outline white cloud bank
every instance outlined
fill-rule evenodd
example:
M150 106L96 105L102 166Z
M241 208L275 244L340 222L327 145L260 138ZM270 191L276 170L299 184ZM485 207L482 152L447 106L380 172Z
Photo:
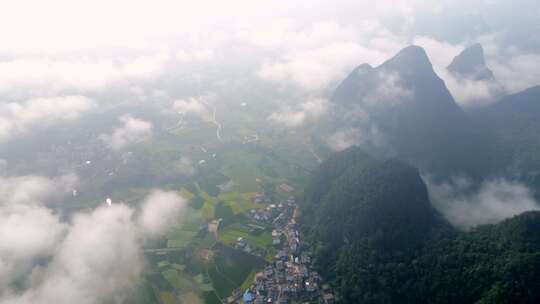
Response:
M47 202L64 192L57 189L67 189L73 186L74 178L69 176L51 180L46 178L30 176L0 179L0 240L0 303L5 304L75 303L90 304L107 302L119 303L124 300L133 283L133 278L139 276L144 267L142 248L147 239L161 235L178 222L185 206L185 200L175 193L158 190L153 191L144 201L141 208L137 210L122 203L113 203L110 207L104 204L93 210L75 214L69 222L63 221L57 213L47 207ZM24 289L15 291L11 287L12 281L24 279ZM42 262L36 263L39 258Z
M492 68L493 72L507 91L514 93L521 91L530 87L540 85L540 69L538 69L538 65L540 62L540 54L525 53L523 54L518 54L512 55L508 58L502 57L495 59L489 61L490 67Z
M7 299L6 303L86 303L90 304L111 301L118 303L131 285L130 276L136 277L142 269L143 263L136 225L132 221L133 211L125 205L118 204L110 207L102 206L89 213L76 215L68 229L67 234L58 247L49 264L44 267L33 269L31 287L20 295L16 295L11 299Z
M277 49L281 49L282 56L263 63L257 73L260 78L285 86L294 87L310 92L324 91L342 79L355 67L363 63L378 65L400 49L404 44L402 40L384 29L376 20L367 20L356 26L344 26L334 22L327 22L313 23L308 29L299 29L292 26L284 26L279 32L281 36L271 32L266 34L273 38L271 45L278 45ZM259 45L268 46L259 42Z
M363 98L362 100L362 104L365 108L376 107L394 107L401 103L405 103L414 98L414 92L402 86L402 81L397 73L393 72L379 72L373 76L373 79L368 79L374 81L373 87L368 88L369 90Z
M153 125L151 122L136 118L130 115L124 115L118 119L123 123L123 126L119 127L114 130L112 134L104 134L100 135L100 139L109 147L114 150L119 150L129 145L140 141L145 139L152 135L153 131Z
M205 120L211 120L211 112L206 103L206 99L209 99L210 97L201 96L199 97L192 97L184 99L175 100L172 107L173 111L174 111L180 114L191 114L199 117Z
M540 210L540 206L534 199L530 190L522 184L515 182L502 179L489 181L484 182L476 191L470 192L470 182L463 178L454 179L452 183L436 184L425 178L432 201L437 209L441 211L446 218L454 225L458 227L467 229L479 225L497 223L507 218L532 210Z
M68 96L32 99L22 102L0 103L0 142L8 139L15 135L29 131L31 129L56 123L60 121L68 121L76 119L84 112L88 111L95 106L95 102L87 97L76 95L74 96Z
M138 219L138 224L148 235L153 237L165 233L167 229L176 223L178 219L178 215L183 209L185 207L181 201L181 199L175 192L167 192L159 190L156 190L147 197L143 203L140 217Z
M257 74L262 79L288 86L297 86L307 91L321 90L326 89L330 83L344 77L349 70L359 62L362 62L361 51L361 47L353 43L337 43L335 44L317 49L289 54L282 59L274 62L263 64Z
M11 279L22 272L28 271L34 258L48 256L52 254L64 235L67 228L66 224L61 222L58 216L45 205L49 201L58 199L71 191L78 181L74 175L68 175L53 179L36 176L29 176L0 178L0 238L1 242L0 247L0 296L4 287L7 286Z
M327 100L318 98L314 98L300 104L296 109L292 109L288 107L281 111L275 112L269 115L268 120L269 120L276 124L281 125L288 127L297 127L301 125L308 119L316 119L320 117L326 113L328 109L329 105Z
M167 54L158 53L151 55L143 55L132 57L128 56L117 58L82 59L37 57L23 57L12 60L0 61L0 92L4 93L15 90L30 90L37 93L44 92L51 94L57 94L69 90L83 92L94 91L103 89L112 84L122 82L152 79L162 73L170 59Z
M329 148L334 151L341 151L353 146L362 146L376 148L386 148L391 151L390 145L387 142L383 133L372 123L361 128L344 128L337 131L327 137L325 141Z

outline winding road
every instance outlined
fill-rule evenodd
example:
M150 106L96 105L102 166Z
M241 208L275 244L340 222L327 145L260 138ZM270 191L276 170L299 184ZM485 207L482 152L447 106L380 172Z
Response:
M222 127L221 123L218 122L216 118L216 114L217 110L216 107L213 107L213 122L216 126L216 135L219 141L223 141L223 137L222 139L220 132L222 128Z
M223 141L223 138L221 136L221 131L222 127L221 123L218 122L216 118L217 114L217 110L215 106L212 106L207 103L208 102L202 101L201 101L205 106L212 109L213 110L212 119L212 123L216 125L216 135L217 139L221 142Z

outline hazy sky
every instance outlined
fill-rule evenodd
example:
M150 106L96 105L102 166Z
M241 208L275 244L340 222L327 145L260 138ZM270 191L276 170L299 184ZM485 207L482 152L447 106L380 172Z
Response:
M21 99L71 93L82 94L101 91L112 84L127 83L134 88L172 72L189 74L196 66L202 75L209 74L209 68L219 72L220 78L231 81L234 71L244 67L252 78L290 87L313 96L331 90L339 80L357 65L366 62L376 66L406 45L416 43L429 47L428 52L433 62L442 70L457 53L472 42L483 41L490 64L496 74L512 92L539 82L540 76L528 63L537 59L540 43L534 34L540 26L540 8L531 0L513 1L511 6L507 1L361 1L285 0L177 1L160 0L150 1L106 0L86 1L61 0L41 1L5 1L0 12L0 35L2 42L0 55L0 100ZM482 89L469 84L464 88L453 87L459 100L465 103L471 94L482 95ZM519 17L519 24L510 23Z
M537 34L540 29L540 6L534 0L504 1L487 0L465 1L430 1L418 0L386 1L270 0L192 1L146 0L88 1L66 0L36 1L22 0L18 1L3 1L0 16L0 144L33 132L43 126L65 122L73 122L91 112L119 103L160 102L176 112L180 106L199 110L207 108L198 101L210 96L213 103L228 102L240 103L252 98L254 92L261 92L255 100L274 102L275 113L268 113L267 121L295 128L321 116L336 85L357 66L363 63L379 65L407 45L416 44L425 48L437 73L444 81L458 103L465 108L481 106L494 101L494 84L490 82L458 79L446 72L446 67L457 54L472 43L480 42L484 46L487 62L499 83L506 91L512 93L540 84L540 39ZM132 122L142 122L143 127L133 123L101 135L116 143L107 146L118 147L137 138L134 134L151 134L151 122L140 121L141 117L132 117Z
M308 1L264 0L255 1L243 0L217 1L205 0L195 1L151 0L131 1L127 0L105 1L59 0L41 1L21 0L19 1L3 1L0 23L4 51L53 52L83 49L95 51L104 46L146 47L155 43L171 44L170 40L174 35L185 34L197 35L208 29L225 31L236 30L273 22L280 19L290 19L303 24L319 21L330 21L359 26L367 19L375 19L400 25L400 30L405 30L421 17L437 14L447 17L474 15L481 15L492 29L498 31L511 29L503 26L517 28L530 27L540 13L535 1L497 1L493 0L451 1L400 0L394 1L360 1L342 0L334 1L312 0ZM515 18L519 18L520 22L513 22ZM453 26L460 27L460 23Z

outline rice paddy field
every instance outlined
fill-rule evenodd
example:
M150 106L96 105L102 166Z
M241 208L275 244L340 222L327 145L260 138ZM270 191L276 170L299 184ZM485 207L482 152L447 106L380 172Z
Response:
M264 267L267 259L276 253L272 245L271 228L248 219L250 210L266 208L268 203L254 203L254 197L261 192L270 193L274 201L296 194L302 186L307 168L287 162L287 153L297 154L303 147L291 147L289 152L282 146L280 153L276 153L265 145L253 144L229 143L218 145L204 145L196 144L197 138L189 137L183 138L178 142L171 142L171 138L176 138L187 130L179 129L173 131L170 137L157 138L145 143L141 149L148 149L158 157L174 159L181 155L190 157L196 173L188 178L180 178L167 184L168 189L175 190L188 201L188 207L176 226L167 233L166 237L145 251L149 265L137 291L140 295L137 304L148 303L200 303L217 304L231 295L234 289L243 289L250 285L258 271ZM252 255L234 247L239 237L257 253ZM131 196L136 197L148 192L152 188L140 187L131 190ZM210 141L215 134L199 126L203 135L202 139ZM296 190L292 193L285 193L278 188L283 183L290 185ZM151 171L170 170L165 163L159 162ZM210 232L208 227L219 222L217 231ZM253 234L254 226L258 227L258 232ZM251 134L246 129L244 134Z

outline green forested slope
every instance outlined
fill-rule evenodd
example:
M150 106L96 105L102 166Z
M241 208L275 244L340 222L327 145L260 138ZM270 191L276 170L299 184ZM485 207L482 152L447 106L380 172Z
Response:
M302 207L303 214L301 224L307 241L313 248L317 266L322 273L335 287L343 303L538 303L540 299L540 220L540 213L532 212L526 213L496 225L483 226L466 233L453 230L431 206L425 186L416 169L400 161L372 159L357 148L352 148L336 154L314 172L313 179L306 189Z

